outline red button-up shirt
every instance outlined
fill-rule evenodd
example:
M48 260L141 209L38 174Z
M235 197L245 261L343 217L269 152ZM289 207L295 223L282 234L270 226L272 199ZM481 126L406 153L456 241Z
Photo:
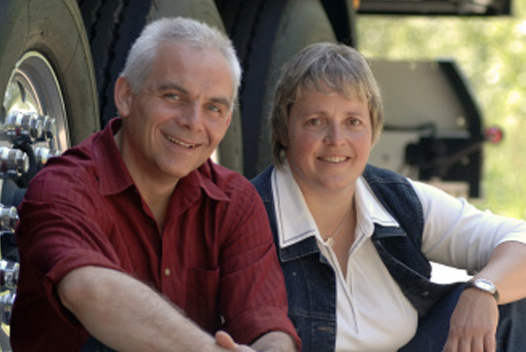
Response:
M297 338L294 328L286 315L286 294L264 207L252 185L241 176L209 161L179 182L170 201L164 228L161 232L148 207L141 198L114 142L113 135L120 127L120 119L115 119L107 127L61 157L53 159L32 181L19 212L20 220L16 235L21 258L20 280L11 323L11 340L15 351L78 351L89 335L61 305L56 293L56 285L71 270L84 266L99 266L125 272L154 287L184 311L192 320L211 333L221 327L230 332L240 343L249 343L266 332L276 330L284 331Z

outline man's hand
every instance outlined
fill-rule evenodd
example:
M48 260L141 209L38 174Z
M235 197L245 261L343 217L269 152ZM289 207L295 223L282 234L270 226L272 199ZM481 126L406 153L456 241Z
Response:
M461 295L454 311L451 317L449 335L443 352L496 352L496 333L499 316L498 305L494 298L490 294L471 288L465 290Z
M255 350L254 350L249 347L245 345L241 345L237 344L229 334L223 331L218 331L215 335L216 342L219 346L231 351L238 352L255 352Z
M223 331L218 331L215 336L216 344L221 347L234 352L296 352L297 350L294 345L293 340L289 335L283 332L275 331L267 333L258 339L251 347L237 344L229 334Z

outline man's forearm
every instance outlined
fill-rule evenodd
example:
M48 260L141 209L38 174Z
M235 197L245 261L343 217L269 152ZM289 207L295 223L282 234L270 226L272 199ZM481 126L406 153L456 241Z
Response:
M84 267L71 272L62 280L59 286L59 295L65 307L73 313L90 333L105 345L122 352L147 351L226 351L216 345L214 338L200 329L182 314L170 303L150 288L138 281L122 273L113 270L95 267Z

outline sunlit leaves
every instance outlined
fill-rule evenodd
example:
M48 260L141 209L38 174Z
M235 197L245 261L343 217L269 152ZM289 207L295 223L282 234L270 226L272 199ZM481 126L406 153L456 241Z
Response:
M496 18L460 17L414 17L392 16L359 16L358 25L358 49L367 57L398 59L422 59L455 58L469 82L484 116L486 126L497 125L504 129L504 141L498 145L486 145L485 150L486 155L485 162L484 198L480 206L504 215L526 218L526 139L524 135L526 131L526 1L514 0L514 17Z

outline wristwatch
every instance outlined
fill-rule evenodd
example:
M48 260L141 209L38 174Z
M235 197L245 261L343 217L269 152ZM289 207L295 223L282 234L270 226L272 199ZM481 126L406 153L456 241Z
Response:
M490 294L494 297L497 302L499 301L499 293L495 285L490 281L486 279L480 278L476 279L472 279L467 282L467 284L466 288L474 288Z

